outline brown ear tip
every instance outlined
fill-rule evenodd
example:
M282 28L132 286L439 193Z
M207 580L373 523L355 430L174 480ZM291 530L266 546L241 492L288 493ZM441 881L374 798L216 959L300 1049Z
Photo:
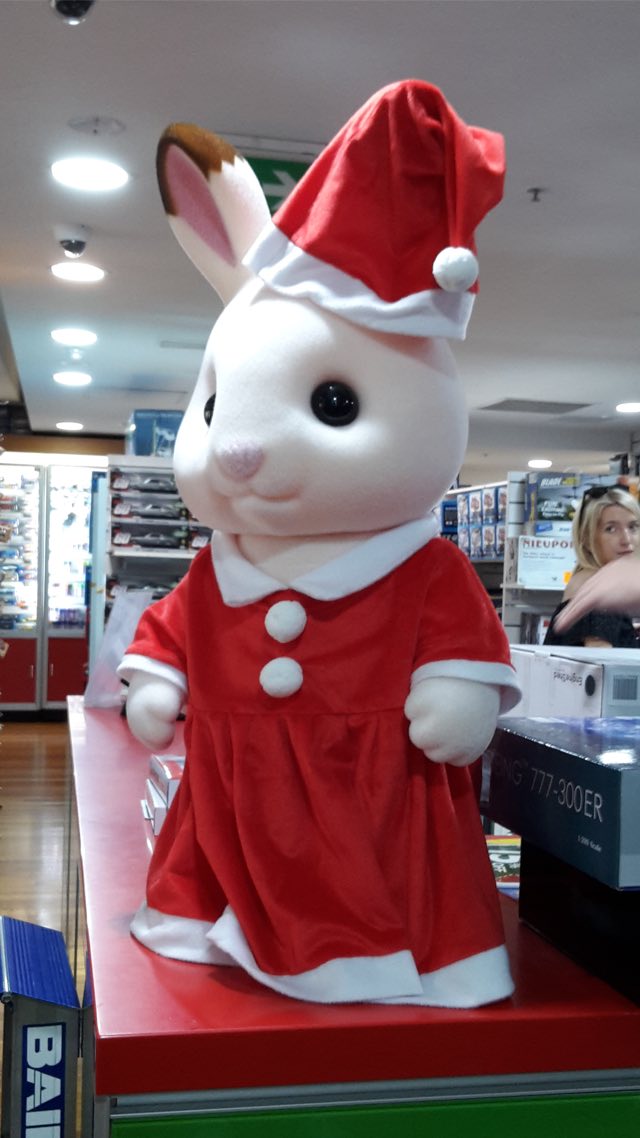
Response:
M194 124L182 123L173 123L166 127L159 140L156 159L157 176L164 207L167 213L173 214L171 190L166 170L166 156L171 147L175 146L181 149L194 163L199 168L206 180L212 172L220 172L223 162L233 163L237 155L235 148L224 139Z

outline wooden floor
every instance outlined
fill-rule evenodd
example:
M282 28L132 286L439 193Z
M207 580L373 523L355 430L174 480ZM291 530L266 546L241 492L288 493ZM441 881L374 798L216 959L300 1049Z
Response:
M71 791L71 775L67 755L67 722L13 722L2 719L0 734L0 914L61 931L65 937L73 964L74 921L68 911L66 882L70 835L69 810ZM83 952L77 956L77 982L80 999L84 982ZM0 1035L0 1059L2 1054L2 1043Z
M66 865L70 779L67 761L67 723L14 723L4 720L0 735L0 912L4 915L64 931L66 914L64 880Z

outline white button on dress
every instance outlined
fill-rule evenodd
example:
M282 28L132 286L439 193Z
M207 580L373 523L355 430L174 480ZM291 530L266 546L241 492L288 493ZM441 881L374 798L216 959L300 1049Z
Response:
M294 659L287 657L278 657L268 662L262 669L259 677L261 686L266 693L275 698L282 698L293 694L301 688L303 680L303 672L299 663Z
M265 627L271 637L281 643L287 643L295 639L301 634L305 627L307 619L307 615L302 605L297 601L278 601L270 607L265 618Z

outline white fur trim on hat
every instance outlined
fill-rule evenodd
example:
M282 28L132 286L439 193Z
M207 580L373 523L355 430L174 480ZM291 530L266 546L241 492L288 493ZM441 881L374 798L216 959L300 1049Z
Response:
M378 331L423 337L439 337L464 340L475 296L467 292L449 292L439 289L431 289L411 294L395 302L386 302L356 278L305 252L292 242L270 221L245 256L243 263L256 272L266 285L289 297L308 300L354 323Z

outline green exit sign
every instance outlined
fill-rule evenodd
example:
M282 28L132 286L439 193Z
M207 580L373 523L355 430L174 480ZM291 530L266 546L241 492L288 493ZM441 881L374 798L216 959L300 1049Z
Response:
M270 209L272 213L280 206L312 163L301 160L279 159L245 155L257 176L264 192Z

